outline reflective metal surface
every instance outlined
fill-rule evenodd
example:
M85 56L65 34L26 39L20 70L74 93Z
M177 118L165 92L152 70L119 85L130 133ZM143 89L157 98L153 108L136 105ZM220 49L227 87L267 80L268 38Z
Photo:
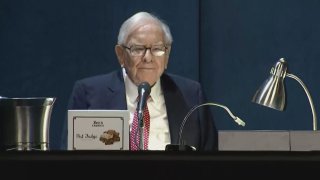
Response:
M282 58L272 67L269 78L262 84L253 97L252 102L278 110L283 111L285 107L286 97L285 91L284 78L286 77L287 65L286 61Z
M285 91L284 78L287 77L291 78L299 82L299 83L303 88L308 98L312 112L313 118L313 130L316 131L317 129L317 117L312 98L306 86L302 81L301 79L294 75L289 73L287 73L287 64L284 58L281 58L272 68L269 77L256 92L252 100L252 102L268 107L270 107L278 110L283 111L285 107L286 99Z
M51 114L54 102L56 98L39 97L23 98L5 98L1 97L0 100L0 146L1 150L49 150L49 130Z

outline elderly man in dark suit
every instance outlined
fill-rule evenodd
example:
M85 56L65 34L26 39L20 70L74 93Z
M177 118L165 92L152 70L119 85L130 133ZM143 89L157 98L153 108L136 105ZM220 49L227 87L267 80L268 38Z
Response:
M152 86L150 96L147 101L147 105L150 115L150 120L148 142L147 150L165 150L166 144L178 144L179 136L179 129L184 118L190 109L196 105L204 103L205 99L200 85L198 82L175 75L164 72L168 64L172 41L172 37L168 26L158 18L151 14L146 12L140 12L127 19L121 26L118 37L118 44L114 47L121 69L108 74L91 77L77 81L74 86L69 105L69 109L108 109L129 110L131 114L129 123L131 132L134 114L136 110L138 93L137 88L140 83L146 82ZM185 144L195 147L198 150L217 150L218 142L217 131L210 110L205 107L193 113L189 118L184 127L182 137Z

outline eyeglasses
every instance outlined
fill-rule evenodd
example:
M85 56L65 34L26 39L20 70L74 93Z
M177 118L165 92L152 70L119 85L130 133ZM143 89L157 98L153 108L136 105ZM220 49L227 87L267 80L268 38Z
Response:
M162 45L157 46L153 46L148 48L144 46L140 45L134 45L130 47L128 47L124 45L121 46L129 50L131 55L134 56L144 56L147 50L148 49L149 49L152 55L156 56L160 57L158 56L163 56L166 52L167 47Z

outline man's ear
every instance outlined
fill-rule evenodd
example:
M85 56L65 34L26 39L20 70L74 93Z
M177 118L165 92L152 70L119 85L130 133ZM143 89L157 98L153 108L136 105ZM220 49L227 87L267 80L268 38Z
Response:
M166 57L167 55L165 65L165 69L167 69L169 59L171 48L171 46L168 46L166 52Z
M171 50L171 46L168 46L166 52L167 57L171 56L170 55Z
M124 51L123 47L119 46L121 45L116 45L115 47L115 51L118 61L122 68L124 65Z

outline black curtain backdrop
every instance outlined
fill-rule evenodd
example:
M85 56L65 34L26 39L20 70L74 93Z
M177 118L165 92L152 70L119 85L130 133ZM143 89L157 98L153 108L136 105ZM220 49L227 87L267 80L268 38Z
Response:
M289 72L300 77L307 86L312 96L317 110L319 106L319 81L315 70L319 66L320 44L320 25L317 21L320 17L320 1L314 0L305 1L301 0L268 0L263 1L247 0L176 0L172 1L168 0L157 1L147 0L24 0L0 0L0 96L13 97L58 97L53 109L50 130L50 149L59 149L60 145L62 124L67 112L67 103L74 81L81 78L109 72L119 67L114 51L118 31L122 22L137 11L147 11L159 16L167 22L171 29L174 38L168 71L200 81L203 85L209 101L223 104L229 107L234 114L246 121L246 127L240 127L235 124L225 111L220 108L212 107L218 130L312 130L312 116L310 106L306 95L299 83L289 78L285 79L287 91L287 103L286 110L282 112L260 106L252 103L251 99L256 90L268 76L271 66L281 57L286 58L289 66Z

